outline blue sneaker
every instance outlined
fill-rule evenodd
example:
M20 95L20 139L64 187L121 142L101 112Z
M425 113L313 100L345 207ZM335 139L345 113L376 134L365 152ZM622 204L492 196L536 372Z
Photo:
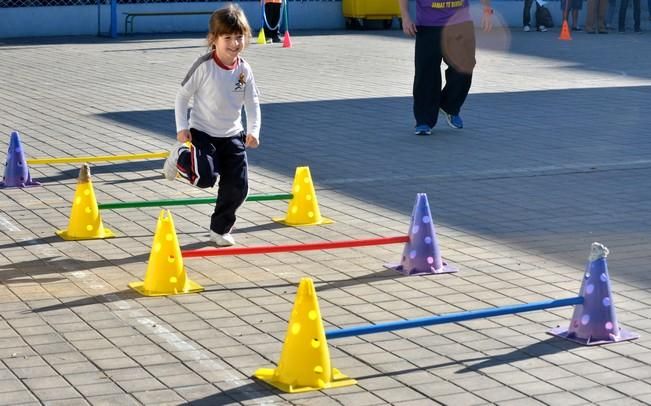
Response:
M413 132L417 135L431 135L432 133L431 128L427 125L417 125L415 128L415 132Z
M440 109L441 113L443 113L446 118L448 125L453 128L458 129L462 129L463 127L463 121L460 115L455 115L449 114L442 109Z

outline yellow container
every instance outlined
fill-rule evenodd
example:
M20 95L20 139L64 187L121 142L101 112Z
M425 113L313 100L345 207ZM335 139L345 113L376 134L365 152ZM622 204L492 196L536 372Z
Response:
M342 5L343 15L346 20L346 26L350 28L358 24L361 29L364 25L364 20L384 20L384 28L390 28L394 17L400 18L400 8L397 0L342 0Z

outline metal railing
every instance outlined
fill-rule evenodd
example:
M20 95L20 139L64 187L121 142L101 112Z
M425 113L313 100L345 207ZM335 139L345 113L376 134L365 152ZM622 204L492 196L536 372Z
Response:
M92 5L106 4L110 3L110 0L0 0L0 8L25 7L36 7L59 6L69 6ZM117 4L137 4L160 3L192 3L225 2L229 2L233 0L118 0ZM340 0L289 0L294 2L319 1L342 1ZM235 2L258 1L260 0L235 0Z
M95 5L103 3L106 0L0 0L0 8L27 7L36 7L59 6L68 6L91 5Z

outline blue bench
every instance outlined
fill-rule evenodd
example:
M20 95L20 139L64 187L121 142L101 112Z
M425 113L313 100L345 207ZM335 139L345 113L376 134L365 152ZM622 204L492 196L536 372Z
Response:
M166 16L177 15L212 15L214 11L177 11L155 12L124 12L125 18L125 34L129 33L133 33L134 29L134 21L136 17Z

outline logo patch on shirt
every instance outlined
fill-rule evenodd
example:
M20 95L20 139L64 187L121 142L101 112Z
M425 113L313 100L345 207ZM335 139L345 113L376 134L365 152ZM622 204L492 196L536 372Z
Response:
M242 92L244 91L246 86L246 82L244 73L240 73L238 80L236 83L233 91L236 92Z
M441 9L458 8L463 6L465 1L461 0L457 0L455 1L436 1L432 3L432 8L437 9Z

